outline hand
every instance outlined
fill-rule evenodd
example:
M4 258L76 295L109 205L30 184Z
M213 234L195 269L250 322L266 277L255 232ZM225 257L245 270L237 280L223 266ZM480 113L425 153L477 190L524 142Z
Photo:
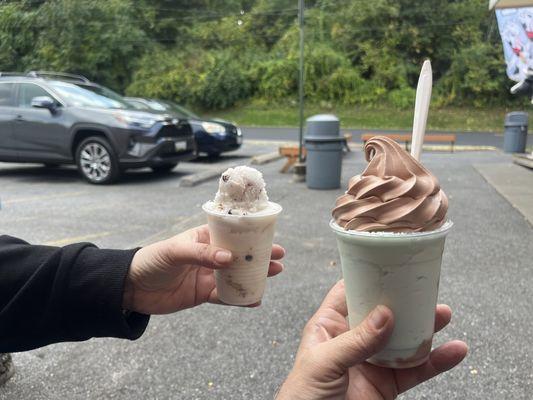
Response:
M379 306L358 326L350 331L346 321L347 309L345 298L344 281L340 281L330 291L319 309L304 328L302 339L296 358L295 365L279 392L277 400L320 399L374 400L394 399L401 393L435 376L452 368L462 361L467 352L467 345L460 341L451 341L432 351L429 360L422 365L408 369L394 369L378 367L364 361L383 348L392 332L394 323L392 313L386 306ZM445 305L438 305L436 309L435 331L439 331L451 321L451 309Z
M215 303L220 303L217 294L213 270L230 266L232 259L232 254L227 250L210 245L209 229L204 225L187 231L167 240L155 243L139 250L134 257L126 280L123 301L123 309L148 314L165 314L174 312L199 305L206 302ZM284 256L285 250L280 246L274 245L272 249L272 259L270 263L268 275L273 276L283 271L283 265L279 260Z

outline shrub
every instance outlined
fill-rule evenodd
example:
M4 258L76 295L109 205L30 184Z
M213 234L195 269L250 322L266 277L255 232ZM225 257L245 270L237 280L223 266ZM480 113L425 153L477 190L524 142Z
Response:
M125 91L130 95L174 100L180 103L193 105L207 109L218 109L231 107L239 100L247 98L250 94L250 84L246 75L242 70L238 61L224 52L215 53L211 52L198 53L178 52L170 56L165 51L157 50L142 59L134 76L133 81Z
M391 105L397 108L403 109L412 108L414 107L415 101L416 92L413 88L406 86L396 89L392 90L388 93L387 98Z

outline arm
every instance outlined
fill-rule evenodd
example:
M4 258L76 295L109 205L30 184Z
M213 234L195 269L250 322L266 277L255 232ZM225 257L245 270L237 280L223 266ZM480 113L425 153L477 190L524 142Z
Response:
M95 337L111 336L121 338L136 339L143 333L147 325L149 317L143 314L131 313L126 317L122 310L124 284L135 250L101 250L90 244L85 243L70 245L63 248L30 245L23 241L7 236L0 236L0 352L24 351L60 341L80 341Z
M0 353L27 350L57 342L86 340L92 337L110 336L119 338L136 339L143 333L148 322L148 315L172 313L207 302L220 303L215 286L214 269L225 268L232 264L232 254L227 250L211 245L207 226L201 226L182 233L172 238L153 244L139 250L103 250L86 243L72 245L62 248L30 245L20 240L0 235ZM274 276L282 271L283 265L278 261L284 256L284 249L274 244L268 274ZM123 308L131 312L125 317Z

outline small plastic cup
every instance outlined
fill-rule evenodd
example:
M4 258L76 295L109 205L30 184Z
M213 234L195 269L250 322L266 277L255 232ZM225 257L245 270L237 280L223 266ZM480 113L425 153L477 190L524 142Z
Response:
M214 245L231 251L233 255L233 264L229 267L215 271L216 285L219 299L226 304L243 306L258 303L262 298L264 293L270 260L276 221L282 209L278 203L269 202L269 208L257 213L242 215L232 215L214 211L208 206L209 202L203 205L203 209L207 216L211 242Z

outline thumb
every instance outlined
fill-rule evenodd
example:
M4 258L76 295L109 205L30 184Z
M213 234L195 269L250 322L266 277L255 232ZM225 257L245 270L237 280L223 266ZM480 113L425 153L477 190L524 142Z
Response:
M232 253L228 250L204 243L190 242L174 242L170 241L170 245L166 249L166 253L164 257L173 265L182 264L193 264L209 268L216 269L227 266L232 262L233 258Z
M391 310L384 305L378 305L365 319L363 322L356 327L324 343L324 353L329 355L330 361L336 368L340 368L344 371L353 366L363 362L383 348L386 344L392 332L394 323L394 318Z

